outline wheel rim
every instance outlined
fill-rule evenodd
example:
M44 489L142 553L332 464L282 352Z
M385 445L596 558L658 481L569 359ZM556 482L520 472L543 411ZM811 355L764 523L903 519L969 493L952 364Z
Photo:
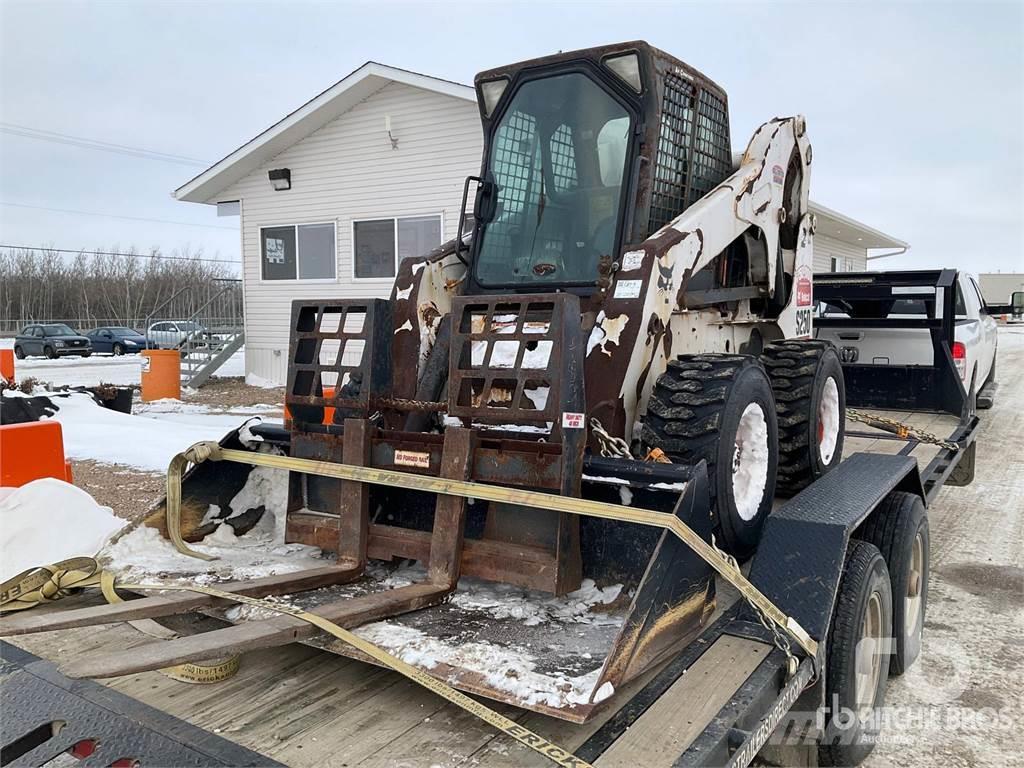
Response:
M768 429L763 409L756 403L749 403L741 416L734 440L732 471L733 498L738 513L742 520L749 521L755 517L762 501L767 482L769 450L768 445Z
M907 590L905 598L904 625L905 636L909 638L916 633L922 608L924 580L924 546L923 537L920 530L915 537L913 544L907 583Z
M871 593L862 623L860 640L857 645L855 663L855 694L858 716L861 721L865 721L871 716L882 667L883 619L882 602L878 591Z
M827 465L832 462L839 439L840 417L840 411L838 387L834 377L829 376L826 380L823 388L818 410L818 446L819 456L823 464Z

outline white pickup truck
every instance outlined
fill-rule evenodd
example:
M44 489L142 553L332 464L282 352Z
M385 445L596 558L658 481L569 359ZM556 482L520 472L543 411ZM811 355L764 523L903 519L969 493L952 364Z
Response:
M947 345L967 396L975 395L978 408L991 407L995 386L995 364L998 335L997 325L973 277L954 270L931 270L827 274L815 275L815 337L834 343L844 365L855 365L863 371L865 366L924 368L939 366ZM943 332L948 296L953 296L952 344Z

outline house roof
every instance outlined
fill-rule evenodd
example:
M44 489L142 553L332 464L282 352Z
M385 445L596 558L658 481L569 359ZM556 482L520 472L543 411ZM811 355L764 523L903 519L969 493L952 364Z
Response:
M173 196L178 200L202 203L216 202L213 198L229 186L258 168L273 157L341 115L389 83L395 82L474 102L476 98L474 90L471 86L369 61L286 116L174 191Z
M817 221L816 233L834 238L838 240L864 249L887 248L908 249L909 244L811 200L808 209L816 215Z

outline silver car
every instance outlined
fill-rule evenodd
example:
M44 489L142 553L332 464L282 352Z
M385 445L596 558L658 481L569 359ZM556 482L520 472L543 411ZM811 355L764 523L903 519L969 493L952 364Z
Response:
M209 336L207 329L199 324L191 321L162 321L152 324L147 330L147 337L150 348L167 349L173 349L180 348L187 339L195 343L205 344Z

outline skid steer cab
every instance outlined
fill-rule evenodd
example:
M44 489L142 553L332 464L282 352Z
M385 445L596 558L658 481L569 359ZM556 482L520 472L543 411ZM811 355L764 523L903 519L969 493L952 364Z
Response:
M841 367L831 346L811 340L813 218L807 211L811 151L802 117L776 118L758 128L740 159L732 160L726 93L694 69L640 41L542 58L483 72L475 80L485 138L481 172L466 183L462 210L474 198L474 214L461 217L456 237L432 253L402 262L390 299L296 300L292 305L286 402L291 428L259 426L257 443L232 434L221 449L267 451L347 470L315 472L298 463L287 475L286 541L316 545L337 557L335 583L366 583L370 561L416 560L425 566L426 579L397 589L369 588L320 611L348 627L388 618L433 638L506 642L511 629L469 614L456 596L461 578L562 596L585 589L607 589L606 621L591 622L568 647L554 635L520 622L512 634L545 651L538 667L573 671L584 690L555 686L555 693L536 695L452 661L431 670L466 690L577 721L585 721L606 696L692 641L715 610L715 571L741 582L735 559L753 554L776 492L793 494L837 465L842 454L844 394ZM209 460L190 469L181 488L183 519L201 519L213 503L225 514L250 478L243 464ZM794 624L785 630L813 657L814 642ZM186 542L202 536L185 524ZM262 644L295 639L287 632Z

